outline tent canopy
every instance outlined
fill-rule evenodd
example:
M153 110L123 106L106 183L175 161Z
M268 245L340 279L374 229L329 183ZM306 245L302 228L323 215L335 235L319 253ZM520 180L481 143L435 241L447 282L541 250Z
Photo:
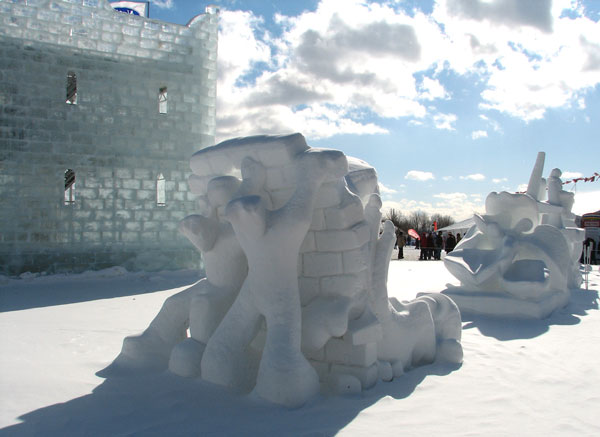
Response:
M446 232L449 231L458 231L462 230L465 231L471 228L475 223L473 218L471 216L471 218L461 221L445 227L443 228L438 229L438 231Z

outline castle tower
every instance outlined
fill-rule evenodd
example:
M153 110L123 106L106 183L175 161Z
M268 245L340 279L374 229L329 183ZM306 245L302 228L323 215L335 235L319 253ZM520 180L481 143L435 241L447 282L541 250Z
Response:
M107 0L0 0L0 236L0 274L15 275L25 272L74 272L120 265L132 270L155 270L199 267L200 259L196 250L177 230L178 221L197 209L194 195L188 191L189 158L199 149L214 143L218 11L212 7L183 26L114 11Z

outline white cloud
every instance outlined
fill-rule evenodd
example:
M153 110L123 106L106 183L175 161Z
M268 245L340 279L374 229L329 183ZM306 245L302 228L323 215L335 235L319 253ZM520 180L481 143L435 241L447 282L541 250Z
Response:
M582 173L578 172L574 172L564 171L566 172L562 172L561 179L565 180L566 179L572 179L579 178L584 176Z
M447 60L451 68L462 75L470 71L482 74L485 81L482 109L494 109L525 120L531 120L543 117L547 109L574 106L580 99L580 95L600 83L598 54L600 41L600 24L582 16L575 17L561 16L563 8L574 7L568 2L552 2L548 0L541 0L534 2L522 2L518 0L491 1L486 3L476 0L441 0L434 9L434 18L445 25L445 33L453 42L448 53Z
M488 26L513 28L523 26L529 26L537 29L543 32L551 32L552 28L552 19L551 12L552 0L538 0L534 2L530 0L530 5L524 5L522 0L449 0L439 2L445 5L448 13L452 16L483 23Z
M415 170L411 170L410 172L409 170L405 176L405 179L420 181L424 181L431 180L435 179L435 176L430 172L419 171Z
M516 191L522 193L527 191L528 185L529 184L519 184Z
M459 202L467 200L468 196L467 194L458 192L454 192L456 193L443 193L435 194L433 197L442 199L448 201L455 202Z
M487 125L495 132L497 132L502 133L502 129L497 121L492 119L487 116L483 114L479 116L482 120L486 121Z
M475 173L477 174L472 174L465 176L460 176L461 181L462 180L465 180L482 181L486 179L484 175L479 173Z
M432 202L410 200L404 198L396 200L384 200L382 209L385 211L393 208L407 215L414 211L422 211L431 215L436 214L448 215L452 217L457 221L463 220L472 216L474 212L481 213L485 211L484 205L480 198L473 198L465 193L454 192L456 193L440 193L433 195Z
M430 16L416 10L408 14L392 2L375 3L368 0L319 0L316 9L293 17L275 16L278 34L269 34L262 19L249 12L223 10L220 21L217 136L221 138L256 133L276 133L300 131L310 137L321 138L339 134L387 134L387 129L377 119L407 118L410 125L427 125L423 120L430 120L437 129L456 130L457 115L439 113L435 107L427 107L422 103L449 98L441 72L467 77L481 88L480 108L485 111L495 110L527 121L542 118L549 108L573 108L579 110L585 107L585 94L600 83L600 24L582 15L578 2L541 0L534 1L508 0L438 0ZM490 130L501 131L498 123L483 114ZM563 8L571 8L571 14L561 15ZM160 4L173 5L173 1L167 0ZM480 139L483 131L472 134Z
M371 122L366 122L358 115L363 108L382 118L412 117L423 118L427 111L418 101L419 91L414 77L415 65L421 70L428 65L421 63L420 32L438 28L423 16L413 17L395 11L388 5L351 0L342 3L337 0L322 0L314 12L305 12L295 17L276 16L276 21L284 31L277 38L265 31L262 21L248 13L242 16L239 11L221 14L222 31L219 37L219 71L225 71L224 77L219 77L218 137L223 137L260 132L300 131L311 137L326 137L341 133L366 134L381 134L389 131ZM221 49L230 34L233 39L229 46L237 50L236 56L230 56ZM440 90L433 80L425 83L430 94L439 96ZM268 63L268 68L261 74L252 73L257 62ZM235 29L239 29L244 38L237 37Z
M445 181L450 181L454 179L453 176L445 176L441 178Z
M398 191L394 189L388 187L383 184L384 183L378 182L379 190L382 195L392 195L398 193Z
M499 184L503 182L507 182L509 180L506 178L493 178L492 181L495 184Z
M174 0L152 0L151 3L152 5L162 9L171 9L175 6L174 4Z
M575 202L573 207L572 212L578 215L582 215L587 213L594 212L600 210L600 190L595 190L597 191L577 192L575 194Z
M440 113L433 116L434 125L437 129L454 130L456 128L452 125L457 121L457 116L454 114L444 114Z
M472 132L471 136L473 140L477 140L476 139L488 137L488 135L487 131L483 130L478 130Z
M437 79L433 79L428 77L424 77L422 82L418 89L420 93L419 98L425 100L445 99L449 99L450 97L449 93L445 89L443 85Z
M470 194L458 192L446 193L442 193L433 194L431 202L425 201L418 201L404 198L383 200L383 210L386 211L393 208L407 215L414 211L422 211L431 214L438 214L449 215L457 221L469 218L475 213L485 213L485 206L484 197L480 194ZM600 209L600 190L585 192L576 192L573 213L580 215L590 212L594 212ZM527 184L523 184L518 187L516 191L523 192L527 189Z

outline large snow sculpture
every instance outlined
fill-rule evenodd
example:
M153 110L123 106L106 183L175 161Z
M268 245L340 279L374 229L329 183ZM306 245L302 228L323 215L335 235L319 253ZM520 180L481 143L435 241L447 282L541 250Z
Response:
M375 169L362 161L346 157L340 151L309 148L301 134L285 136L259 136L230 140L197 152L191 160L190 188L200 199L204 214L185 217L180 229L204 255L206 279L167 300L144 334L124 339L123 350L112 365L131 369L166 368L181 376L198 376L210 382L253 393L269 401L288 406L300 406L322 387L338 392L358 391L372 386L379 379L390 380L407 369L439 358L458 363L462 361L460 312L451 299L440 294L425 295L408 304L388 299L386 281L395 235L391 222L386 223L384 232L380 236L381 206Z
M465 313L535 318L544 318L556 309L565 306L569 298L569 289L578 287L581 283L578 261L584 231L575 227L575 215L571 213L573 194L562 190L561 171L553 168L547 181L542 178L545 156L544 152L539 152L526 194L497 193L493 192L486 198L486 215L474 215L475 224L452 252L445 257L445 265L450 272L461 281L461 287L451 287L446 291ZM549 201L544 201L547 189Z

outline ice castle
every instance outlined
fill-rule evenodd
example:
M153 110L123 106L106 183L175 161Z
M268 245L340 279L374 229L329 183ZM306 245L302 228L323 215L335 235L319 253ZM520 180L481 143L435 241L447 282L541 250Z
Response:
M0 0L0 199L0 274L17 275L23 272L74 272L120 265L132 270L159 270L197 267L201 261L197 251L177 229L179 221L196 209L195 196L188 191L189 158L198 149L214 144L218 10L211 6L184 26L115 11L107 0Z

